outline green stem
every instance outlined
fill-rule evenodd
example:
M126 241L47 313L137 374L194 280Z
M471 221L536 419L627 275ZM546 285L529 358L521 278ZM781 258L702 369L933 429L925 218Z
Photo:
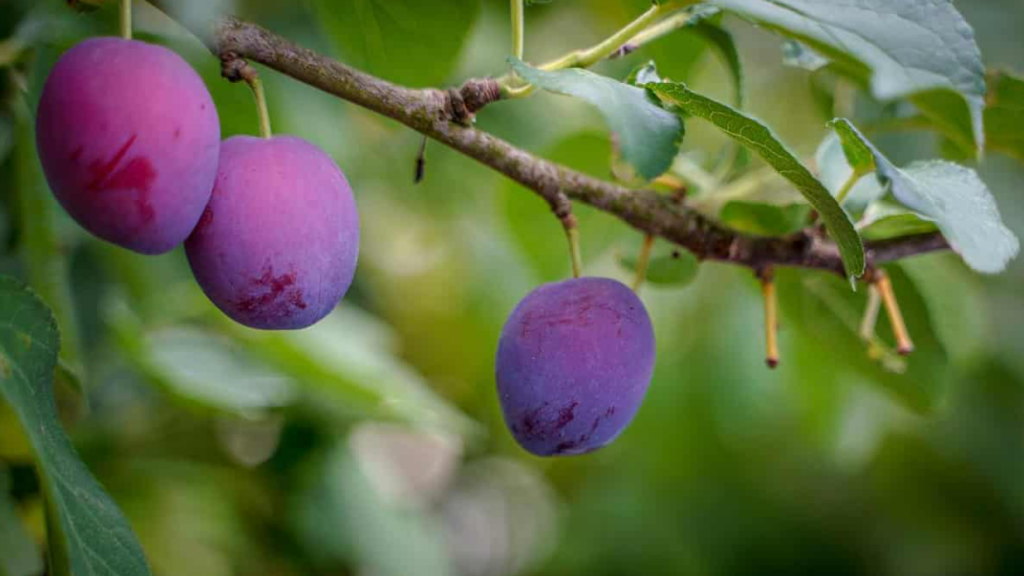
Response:
M132 0L121 0L120 7L120 31L122 38L130 40L132 37Z
M641 287L646 277L646 274L649 263L654 241L654 236L647 234L644 239L639 256L636 268L636 275L632 287L635 293Z
M849 177L836 194L836 201L841 205L847 197L854 186L864 174L862 171L854 170Z
M626 44L640 45L660 37L674 29L683 25L689 16L680 21L674 21L672 26L664 28L659 27L653 33L645 32L647 28L667 14L693 3L693 0L676 0L653 6L631 22L601 42L588 48L574 51L539 66L543 70L550 71L576 67L588 67L614 54ZM517 78L511 74L507 74L498 79L504 98L515 98L527 96L533 91L532 86L519 87L515 85ZM639 36L639 41L633 41Z
M261 80L255 73L244 78L252 90L256 103L259 120L260 134L263 138L268 139L272 137L272 133L270 119L265 94Z
M574 226L572 227L567 227L566 230L574 278L579 278L582 273L582 263L580 246L578 229Z
M524 0L511 0L512 45L512 53L517 59L522 59L524 54Z

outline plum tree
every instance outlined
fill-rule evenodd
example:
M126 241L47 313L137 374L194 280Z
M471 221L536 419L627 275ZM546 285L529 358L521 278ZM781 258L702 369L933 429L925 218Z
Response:
M182 242L192 231L209 200L218 164L220 129L215 105L203 81L181 57L164 47L118 38L100 38L83 41L64 54L51 71L41 95L36 124L38 154L49 185L61 205L83 227L100 238L146 255L166 252Z
M497 388L505 420L513 436L523 448L536 455L566 455L590 452L612 441L630 422L640 406L652 375L655 353L651 321L641 301L630 289L615 280L603 278L577 278L539 286L520 302L504 325L498 347L496 370Z
M220 164L210 202L192 235L185 241L186 253L196 279L210 300L231 318L247 326L264 329L296 329L309 326L328 314L349 289L356 266L359 242L358 214L351 189L342 171L321 149L299 138L284 135L267 138L235 136L222 143Z

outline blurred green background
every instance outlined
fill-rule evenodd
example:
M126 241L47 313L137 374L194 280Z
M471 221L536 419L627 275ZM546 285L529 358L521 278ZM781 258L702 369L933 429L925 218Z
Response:
M1023 574L1024 563L1024 259L999 276L979 278L949 253L918 258L888 268L918 350L900 366L873 362L856 334L866 292L850 293L841 279L817 273L779 271L782 364L773 372L764 367L762 310L757 282L748 270L707 263L687 288L643 287L641 295L654 321L658 346L656 374L638 418L614 444L590 456L536 459L517 447L504 427L494 389L493 362L502 321L531 287L569 275L563 232L541 199L437 143L428 146L425 181L412 185L419 136L397 124L270 71L263 70L275 132L299 135L331 153L352 183L362 216L362 247L355 285L334 314L310 330L291 333L255 332L230 323L198 291L181 250L159 257L142 257L90 238L58 208L43 180L33 142L33 107L48 69L63 50L86 35L117 33L115 9L79 14L57 0L0 0L0 272L24 279L55 309L64 335L64 360L83 374L81 394L72 378L59 378L58 397L66 427L86 462L130 518L156 574L193 576L335 574L381 575L856 574ZM501 75L509 46L507 1L440 0L425 12L419 0L379 2L373 28L348 0L222 0L199 5L212 12L226 10L385 78L412 85L452 86L471 76ZM602 177L610 177L611 140L597 111L573 99L542 94L485 108L477 125L528 150ZM745 67L750 110L808 158L828 131L804 70L782 66L779 37L727 16ZM0 404L0 571L19 576L40 573L45 534L39 487L25 439L9 409ZM526 58L536 63L600 40L646 8L645 0L564 0L527 8ZM248 89L220 80L218 62L187 32L145 4L137 3L136 35L174 47L205 77L217 103L225 136L258 130ZM653 57L664 75L725 98L732 88L720 60L684 31L594 70L621 79L632 67ZM1024 5L1018 0L959 0L956 5L974 27L987 65L1024 69ZM585 273L629 279L616 260L636 253L642 237L619 221L580 207ZM995 194L1007 226L1024 236L1024 165L991 153L978 168ZM884 150L901 163L937 155L938 139L924 132L879 135ZM683 149L693 161L711 163L724 140L692 122Z

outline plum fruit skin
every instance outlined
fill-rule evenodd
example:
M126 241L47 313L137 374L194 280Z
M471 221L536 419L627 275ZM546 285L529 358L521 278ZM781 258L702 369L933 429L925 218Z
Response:
M633 418L641 404L652 375L655 355L654 335L650 319L642 303L630 289L615 280L603 278L578 278L539 286L519 303L503 327L498 347L496 370L497 389L505 420L513 436L524 449L539 456L581 454L595 450L614 440Z
M217 170L220 139L219 121L213 100L201 78L180 56L161 46L117 38L87 39L66 52L54 66L45 84L38 109L36 125L38 155L51 190L65 210L85 229L105 240L143 254L165 253L184 241L198 221L208 201Z
M246 326L263 329L297 329L307 327L327 315L347 292L355 273L359 244L359 221L355 201L345 176L329 156L315 146L297 137L279 136L267 139L236 135L222 143L220 165L210 202L193 234L185 242L186 253L195 278L211 301L228 316Z

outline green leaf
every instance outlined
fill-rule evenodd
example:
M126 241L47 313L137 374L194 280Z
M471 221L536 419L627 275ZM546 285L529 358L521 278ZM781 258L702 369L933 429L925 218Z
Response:
M987 99L987 106L984 114L988 148L1006 154L1024 162L1024 79L1002 71L991 71L988 76L989 93Z
M656 251L649 260L644 279L651 284L681 287L692 283L696 278L699 272L700 262L693 254L688 251L673 247ZM618 260L620 265L624 270L635 273L639 261L635 255L621 255Z
M772 130L757 120L723 104L689 90L685 85L674 83L659 83L646 85L666 104L676 106L687 114L708 120L728 135L756 152L781 175L794 184L807 200L818 212L839 248L847 276L853 279L864 272L865 260L862 242L849 218L829 192L779 139Z
M935 222L952 246L974 270L986 273L996 273L1002 271L1019 250L1019 240L1003 223L994 199L987 187L974 170L944 161L919 162L902 169L896 167L846 119L839 118L831 122L845 149L867 147L873 154L877 177L882 187L889 186L895 198L902 204L922 217Z
M18 281L8 277L0 277L0 393L14 409L29 438L40 466L40 473L59 530L52 541L61 556L65 557L71 574L125 576L146 575L150 573L142 550L126 519L78 457L72 445L63 432L58 418L52 388L59 344L58 331L52 314L42 301Z
M828 134L816 150L815 159L821 181L835 196L854 173L847 159L846 152L837 135L833 132ZM884 196L888 191L875 178L860 177L848 194L843 204L844 208L850 213L856 216L862 212L872 203ZM871 174L869 170L863 174Z
M453 0L440 7L434 3L420 0L311 0L314 12L345 62L375 75L403 84L417 86L437 86L448 81L479 11L480 3L475 0Z
M985 143L982 116L985 91L984 71L979 50L970 26L949 0L789 0L709 0L710 4L730 11L804 43L841 65L842 69L868 81L873 95L882 101L922 95L921 101L915 100L923 112L937 118L949 116L945 110L935 110L928 93L952 93L958 95L968 121L966 138L972 141L977 150Z
M862 236L865 240L874 241L895 238L910 235L934 232L938 229L934 222L923 219L915 213L900 206L885 202L879 202L870 205L865 212L859 229Z
M623 158L644 179L651 180L668 170L678 150L683 134L683 124L677 116L665 110L652 101L643 89L580 69L545 71L530 67L517 59L510 57L509 62L514 71L525 80L547 91L578 97L597 107L605 117L612 131L617 137L617 142Z
M729 201L723 208L719 215L719 220L731 228L747 233L765 236L780 236L795 232L807 226L809 222L810 207L804 204L776 205L762 203L741 201Z

